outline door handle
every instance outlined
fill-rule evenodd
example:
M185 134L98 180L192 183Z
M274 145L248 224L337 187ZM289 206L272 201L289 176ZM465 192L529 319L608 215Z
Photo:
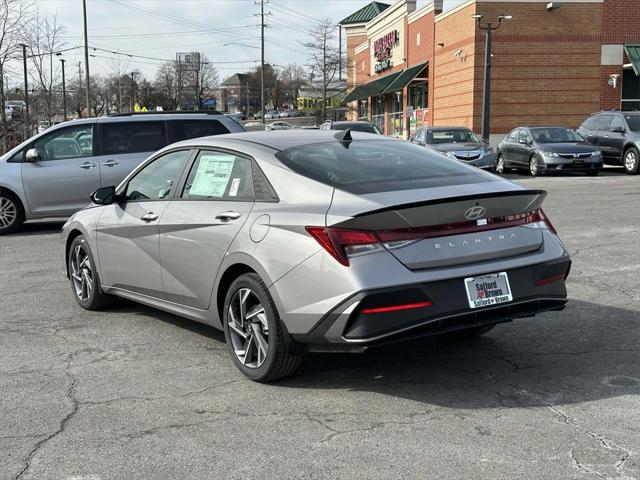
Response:
M140 218L142 220L146 222L150 222L158 219L158 215L153 213L154 212L148 212Z
M241 217L242 213L237 212L233 211L228 211L219 214L214 218L216 219L224 221L235 220Z
M97 166L97 163L91 162L86 162L82 164L81 163L80 168L86 169L90 169L93 168Z
M119 164L119 161L117 160L109 160L101 164L104 166L106 166L110 167L115 166Z

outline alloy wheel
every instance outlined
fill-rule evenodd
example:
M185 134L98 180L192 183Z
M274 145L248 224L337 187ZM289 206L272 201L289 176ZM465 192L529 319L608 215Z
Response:
M269 347L268 341L269 335L269 329L267 315L264 308L255 292L248 288L241 288L233 295L228 308L228 321L229 333L233 349L238 360L246 367L253 369L259 368L266 359Z
M496 173L500 174L504 173L505 168L505 164L504 159L502 155L499 155L497 161L496 167L495 169Z
M9 197L0 196L0 228L6 228L12 225L16 220L18 216L18 210L16 205Z
M529 163L529 168L531 176L536 176L538 173L538 161L536 157L532 156Z
M85 248L81 245L77 245L72 252L70 264L72 281L76 295L80 301L85 302L90 299L93 289L93 276L91 260Z
M635 171L637 162L638 160L636 153L634 150L629 150L626 154L624 164L626 171L631 172Z

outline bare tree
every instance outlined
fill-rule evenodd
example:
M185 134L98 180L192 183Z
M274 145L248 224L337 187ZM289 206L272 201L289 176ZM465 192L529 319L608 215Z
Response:
M176 108L178 101L178 73L177 71L176 62L170 61L165 63L158 69L154 82L154 86L161 99L161 104L163 108L172 109Z
M126 55L122 55L118 52L116 52L116 57L109 61L109 65L111 69L111 79L114 80L112 87L115 94L115 107L117 113L121 112L123 108L122 100L123 96L123 90L126 86L123 82L123 77L129 73L129 66L131 61L130 57Z
M58 97L54 88L60 82L60 71L59 62L54 60L55 53L62 49L65 43L60 38L64 33L64 27L57 23L57 16L41 16L36 9L35 19L26 30L26 41L29 46L30 59L34 68L31 72L32 81L37 85L39 91L36 99L43 104L43 116L49 125L53 125L53 117L56 110L56 101Z
M0 114L0 134L3 150L6 149L8 126L4 107L6 99L4 82L5 74L8 73L7 65L10 61L18 56L21 40L25 25L28 24L32 16L30 12L33 4L32 0L0 0Z
M309 59L310 67L315 76L319 80L319 85L322 91L322 119L326 119L327 93L331 84L335 80L340 68L341 57L336 39L337 26L327 19L311 29L310 34L311 40L303 45L309 50Z
M294 64L290 64L285 67L280 76L283 90L286 92L286 96L295 106L297 99L299 90L306 82L306 73L303 67L295 63Z
M203 102L208 98L213 98L215 95L214 91L219 84L219 78L217 70L211 62L209 62L207 57L203 55L200 56L201 61L200 65L194 76L194 84L192 88L194 89L197 109L201 109L203 106Z

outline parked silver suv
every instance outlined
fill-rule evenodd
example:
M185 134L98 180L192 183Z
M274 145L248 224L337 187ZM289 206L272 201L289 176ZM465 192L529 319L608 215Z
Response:
M123 114L114 116L70 121L55 126L29 139L0 158L0 235L16 231L25 220L52 217L68 217L88 204L88 195L101 186L116 185L152 153L169 144L185 139L244 131L243 127L231 119L216 112L198 113L167 112L163 113Z

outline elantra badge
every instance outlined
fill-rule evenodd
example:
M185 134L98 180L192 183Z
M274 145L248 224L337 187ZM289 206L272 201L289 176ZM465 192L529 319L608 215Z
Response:
M486 212L485 208L481 206L475 206L466 210L464 214L465 218L466 218L470 220L477 220L485 216Z

